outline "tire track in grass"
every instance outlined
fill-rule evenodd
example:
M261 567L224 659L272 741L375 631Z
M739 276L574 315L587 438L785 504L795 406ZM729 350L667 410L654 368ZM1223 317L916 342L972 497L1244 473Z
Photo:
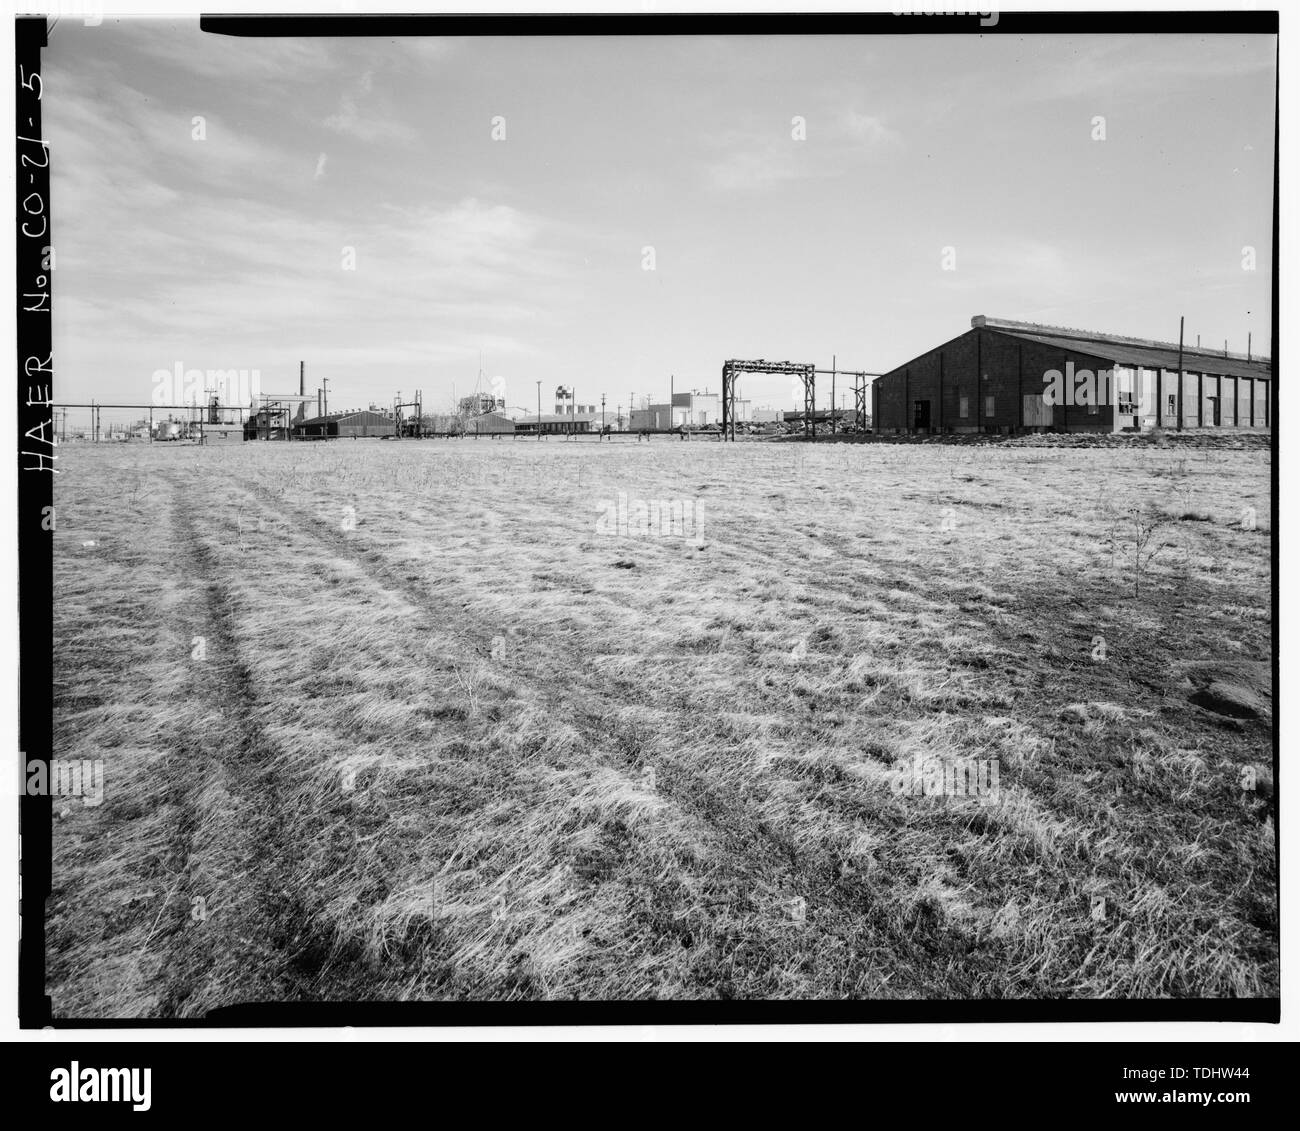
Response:
M761 784L748 791L675 757L662 760L667 772L658 779L655 791L707 834L708 856L695 865L683 862L676 876L651 878L627 910L655 940L650 946L694 948L701 941L715 940L717 953L700 961L701 972L743 996L790 995L778 977L780 968L797 962L810 941L818 941L847 968L834 972L839 984L851 984L858 996L888 996L920 987L904 988L929 952L894 933L845 891L828 857L805 860L762 807ZM471 655L486 656L498 627L468 620L463 609L453 624L434 623L427 612L431 588L384 558L382 552L328 523L287 513L284 502L256 483L240 482L240 486L278 520L352 562L384 589L401 595L430 627L455 638ZM563 702L557 713L569 721L592 753L621 773L643 765L634 753L638 738L635 726L590 710L610 689L592 680L583 666L573 661L564 666L566 685L555 687L556 656L549 655L544 668L515 661L503 663L513 677L548 689L547 695ZM644 707L674 714L688 709L697 719L709 717L691 704L643 690ZM811 935L794 908L800 898L825 916L820 937ZM681 990L699 994L705 987L696 976ZM886 944L892 949L891 970L881 969ZM604 755L612 740L618 756ZM900 988L886 986L892 976Z
M287 503L258 484L242 481L237 486L276 522L325 548L329 554L348 561L383 592L395 595L411 606L413 620L422 626L422 631L455 640L462 652L481 660L489 656L496 629L467 621L463 610L454 620L440 621L429 611L431 594L428 586L412 579L406 571L386 560L378 549L363 545L334 525L318 520L305 519L290 510ZM626 773L626 764L604 756L608 736L599 730L600 718L576 707L563 712L596 764L604 764L631 788L636 789L637 781ZM547 696L554 700L554 666L543 671L515 660L499 659L493 661L508 672L513 681L532 686L547 686ZM651 918L662 934L672 933L671 946L676 947L681 933L651 894L643 901L634 899L624 913L635 923L645 924L644 904L657 904ZM579 877L603 872L604 845L597 845L589 859L576 861ZM607 821L600 834L613 836L617 841L627 833L616 826L609 829ZM671 995L681 996L675 986L663 986ZM657 881L647 875L649 886L655 888ZM572 692L565 689L564 698L568 701ZM665 800L676 800L659 791ZM599 984L593 990L601 993Z
M181 702L175 657L181 653L171 552L160 554L156 530L169 513L164 500L141 514L126 496L113 494L77 467L67 481L60 481L56 497L63 523L55 542L53 756L104 760L105 789L101 806L60 811L52 832L53 887L47 907L47 984L56 1018L147 1017L156 1014L167 960L150 943L175 888L165 863L176 843L184 860L185 833L167 787L169 763L175 758ZM86 532L97 534L90 556L78 545Z
M603 869L605 836L646 821L653 835L631 842L638 876L655 876L651 863L681 849L684 834L662 798L648 798L626 774L577 743L583 759L574 765L572 732L537 760L490 705L477 722L418 737L390 763L397 776L374 797L392 796L379 805L370 837L391 867L380 892L364 891L341 936L345 945L364 933L368 956L390 963L361 982L337 977L331 983L344 996L448 997L636 996L645 981L644 963L628 960L630 937L616 888L572 880L590 865ZM435 660L431 672L424 672L420 644L432 638L457 642L457 651L478 654L457 625L441 623L425 591L405 584L399 574L358 556L358 549L329 524L306 521L245 484L226 484L224 500L270 524L294 566L275 571L277 589L299 591L291 572L327 562L329 584L348 579L329 615L345 617L363 591L367 606L384 605L399 634L386 636L389 661L402 670L401 684L419 684L418 692L401 691L388 708L410 707L427 717L432 683L454 696L458 690L450 674L463 654ZM289 674L271 651L264 651L249 632L251 674L276 677L281 696L307 690L315 675ZM518 879L520 915L487 924L487 900ZM353 740L352 730L339 730L335 720L290 720L291 729L311 728L325 748ZM437 899L456 909L430 918L427 907L431 880L449 885ZM309 850L301 873L305 889L315 880L337 889L333 875L312 872ZM303 838L321 813L295 812L296 836ZM334 912L318 901L318 919L328 926ZM526 972L535 954L543 969L537 978ZM346 661L336 674L345 683L352 668ZM222 560L225 574L236 568L237 558ZM291 630L286 647L305 640ZM444 716L464 721L464 712Z
M284 835L276 752L258 720L262 705L240 651L231 592L210 549L194 524L191 499L174 484L173 521L180 562L201 594L193 605L192 636L202 637L203 659L195 662L193 693L222 704L182 737L171 784L185 816L172 845L174 867L190 900L178 900L162 933L172 941L173 968L162 1006L163 1016L190 1016L239 1002L311 998L314 941L298 895L286 882L296 871L296 845Z

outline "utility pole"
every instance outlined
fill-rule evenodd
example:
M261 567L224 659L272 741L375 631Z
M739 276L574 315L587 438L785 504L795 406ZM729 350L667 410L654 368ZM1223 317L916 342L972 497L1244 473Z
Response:
M328 380L322 377L323 401L324 413L322 418L323 438L328 438Z
M537 386L537 434L540 442L542 436L541 413L541 404L540 393L541 379L536 382Z
M1183 397L1184 378L1183 371L1183 351L1184 317L1180 316L1179 350L1178 355L1178 417L1177 430L1181 432L1184 426Z
M836 430L835 403L836 375L836 355L833 354L832 369L831 410L831 434L834 435Z
M602 392L601 401L601 422L602 426L601 431L602 437L604 436L605 424L605 407L606 395Z

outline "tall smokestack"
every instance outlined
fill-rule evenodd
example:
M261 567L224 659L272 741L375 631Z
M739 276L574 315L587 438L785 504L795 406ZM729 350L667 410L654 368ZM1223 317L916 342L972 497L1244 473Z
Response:
M322 400L322 390L318 388L318 409L317 414L318 418L323 415Z
M305 396L305 361L300 361L300 396Z
M1248 332L1248 342L1247 359L1248 361L1252 359L1252 334Z

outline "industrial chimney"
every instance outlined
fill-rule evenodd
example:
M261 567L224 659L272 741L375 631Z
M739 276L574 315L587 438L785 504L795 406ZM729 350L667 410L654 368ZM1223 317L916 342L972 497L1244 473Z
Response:
M305 396L305 361L300 361L300 396Z

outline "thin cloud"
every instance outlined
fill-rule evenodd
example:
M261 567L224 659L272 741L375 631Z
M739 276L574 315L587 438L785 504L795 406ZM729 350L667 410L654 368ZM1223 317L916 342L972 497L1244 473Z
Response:
M412 128L396 120L382 102L378 108L363 110L363 104L370 100L374 89L373 73L368 70L362 73L353 88L341 94L338 110L324 119L326 129L366 142L393 143L404 143L414 141L417 135Z
M894 143L900 140L899 134L894 130L889 128L879 116L850 110L845 112L841 120L842 134L860 141L871 147Z
M771 189L787 182L842 176L901 140L899 133L886 125L882 117L849 109L804 115L801 128L806 140L796 140L794 119L763 129L734 130L714 137L709 146L719 154L704 165L704 177L708 188L719 193Z

